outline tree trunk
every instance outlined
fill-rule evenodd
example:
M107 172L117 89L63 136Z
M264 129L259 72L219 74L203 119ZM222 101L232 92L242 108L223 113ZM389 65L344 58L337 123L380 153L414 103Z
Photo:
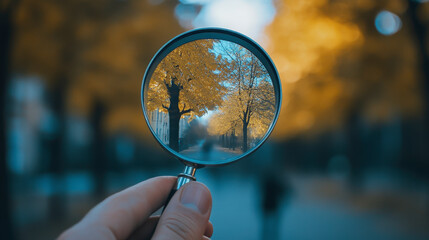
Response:
M10 55L12 31L11 15L10 11L5 11L0 14L0 46L1 50L0 59L0 119L0 178L0 236L4 239L14 239L13 234L11 216L11 200L7 162L7 140L6 103L6 99L8 88L10 65Z
M421 4L416 1L409 0L409 16L414 29L415 40L418 51L419 67L422 72L421 82L423 99L423 109L423 142L421 145L421 159L423 163L426 167L429 167L429 154L426 150L426 148L429 144L429 59L427 43L427 27L419 20L418 15L418 11Z
M408 0L409 6L409 14L414 30L416 45L418 50L419 66L422 72L421 82L423 99L423 122L422 131L423 135L422 140L420 144L420 160L418 164L423 170L424 176L428 176L429 168L429 153L427 150L427 146L429 146L429 54L429 50L427 46L428 35L427 28L418 17L419 15L418 13L419 7L422 3L416 1ZM426 212L429 216L429 207L427 207Z
M361 131L359 121L358 107L352 107L346 122L345 128L347 139L347 144L346 149L347 153L350 163L350 167L351 167L348 181L350 188L353 192L357 192L361 191L362 187L365 164L363 161L363 154L364 150L362 140L360 135Z
M243 153L247 151L248 149L248 130L247 132L248 126L248 122L244 121L243 122L243 145L242 150L243 148Z
M91 166L92 178L93 176L95 188L94 194L97 199L101 199L105 197L106 193L105 180L105 175L107 167L107 158L105 152L106 138L102 126L102 121L105 114L105 107L101 100L96 99L94 103L94 109L92 113L92 122L91 124L94 130L94 134L93 149L94 153Z
M169 133L169 147L176 151L179 151L179 129L180 115L173 113L169 113L169 126L170 124Z
M54 178L53 187L54 191L49 200L49 216L53 219L59 219L64 217L66 213L66 199L64 195L63 178L65 170L65 159L64 149L66 133L67 107L67 94L72 78L72 74L74 63L76 56L76 49L74 48L76 43L74 34L77 23L72 20L66 20L60 34L60 41L63 45L60 54L61 67L58 73L54 77L55 83L50 90L52 99L50 101L52 105L52 109L56 117L58 127L51 145L52 149L52 156L49 163L49 169Z
M52 154L49 159L49 163L48 168L53 177L52 186L53 192L49 199L49 207L48 214L51 219L59 219L64 217L66 213L65 206L65 197L63 191L63 179L65 158L64 153L64 143L66 131L66 120L65 97L67 90L65 82L68 82L68 76L64 75L62 77L58 77L56 81L56 85L51 93L51 97L52 109L55 114L58 128L56 130L54 137L50 140L51 154Z
M169 115L169 147L176 151L179 151L179 123L181 115L180 113L179 106L179 96L181 88L172 81L172 82L171 86L167 86L168 91L170 99L170 105L168 109Z
M231 136L230 145L233 151L235 151L236 144L235 137L235 129L234 129L231 134Z

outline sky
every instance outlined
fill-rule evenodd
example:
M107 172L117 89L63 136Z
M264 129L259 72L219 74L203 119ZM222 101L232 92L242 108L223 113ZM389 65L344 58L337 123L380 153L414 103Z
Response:
M276 11L274 6L271 0L194 0L180 0L181 4L176 7L176 16L183 27L190 29L205 27L219 27L226 28L240 32L250 37L262 45L265 41L264 28L273 21ZM195 6L201 6L201 10L197 7Z

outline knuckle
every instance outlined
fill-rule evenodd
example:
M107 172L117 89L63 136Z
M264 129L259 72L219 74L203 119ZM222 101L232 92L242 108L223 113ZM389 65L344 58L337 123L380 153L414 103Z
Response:
M177 215L167 217L163 222L164 222L164 226L174 235L175 235L174 239L185 240L185 239L189 239L189 236L193 236L196 234L195 231L193 222L191 218L187 216L183 215Z

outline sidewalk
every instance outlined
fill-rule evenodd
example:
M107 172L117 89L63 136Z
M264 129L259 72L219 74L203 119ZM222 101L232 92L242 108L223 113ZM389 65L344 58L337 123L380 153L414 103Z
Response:
M319 175L312 175L294 174L289 176L292 192L289 203L284 203L280 210L281 214L279 229L280 239L315 239L319 240L330 239L366 240L379 239L399 240L404 239L429 239L429 217L422 207L425 203L420 195L384 187L378 187L375 182L369 184L374 186L358 194L350 192L344 182ZM213 239L238 239L257 240L261 239L262 224L260 206L260 198L259 179L237 173L227 172L217 172L220 174L212 174L208 171L202 171L198 175L198 179L210 188L213 199L213 206L211 220L214 226L214 232ZM19 216L15 215L15 219L21 221L17 229L19 239L53 239L63 230L79 220L96 202L85 189L74 189L75 193L67 195L67 217L54 221L48 221L44 215L47 208L46 196L32 196L28 193L23 193L16 197L15 208ZM142 172L128 172L124 175L118 174L109 176L109 192L115 192L151 176ZM86 186L89 178L83 174L72 176ZM170 175L176 173L158 173L162 175Z

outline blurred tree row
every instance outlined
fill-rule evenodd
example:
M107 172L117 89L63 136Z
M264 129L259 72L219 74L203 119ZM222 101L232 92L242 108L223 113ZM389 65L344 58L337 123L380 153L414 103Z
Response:
M83 1L42 1L22 0L15 14L14 25L15 30L12 61L13 72L24 74L36 74L45 79L48 89L54 94L59 94L58 98L64 98L66 102L59 104L78 114L90 115L96 98L106 106L108 118L103 125L108 129L113 131L128 126L134 131L145 132L144 125L141 121L139 91L142 76L150 59L159 47L174 35L182 32L172 13L174 2L168 1L158 5L152 5L147 1L127 1L97 0L90 3Z
M275 97L274 88L268 72L263 64L255 55L245 48L237 44L220 40L217 51L222 57L224 62L222 70L227 88L226 96L223 103L210 121L208 130L210 134L219 136L223 135L238 136L242 137L242 151L246 152L252 139L257 140L261 139L266 133L273 119L275 111Z
M42 150L49 153L47 170L53 174L57 180L54 189L61 190L61 176L65 167L65 153L67 118L72 115L79 115L89 117L92 128L92 153L91 164L97 192L101 197L104 193L103 179L106 160L106 133L125 132L140 136L148 133L141 112L139 91L143 74L150 59L159 47L173 36L183 31L174 17L173 11L177 1L165 1L161 2L132 0L128 1L104 0L87 1L75 0L56 1L50 0L39 1L35 0L6 0L1 2L1 42L2 52L1 66L2 72L0 89L2 90L1 113L1 166L2 184L7 185L3 178L6 174L6 117L6 100L9 78L16 76L37 76L41 78L47 91L46 100L54 116L54 136L45 137L48 148ZM60 215L63 210L61 196L54 195L50 204L54 215ZM3 212L9 209L8 204L2 204L2 218L9 219ZM8 197L8 190L1 188L2 201ZM13 239L9 234L1 235L7 239ZM7 230L11 225L1 224Z
M285 0L279 3L280 12L268 30L271 41L270 50L282 76L286 101L282 110L282 116L289 116L281 120L289 122L277 130L279 135L291 135L304 132L315 132L328 128L336 127L346 122L347 115L355 112L373 122L389 119L392 114L399 113L406 115L418 114L421 109L421 104L417 80L416 49L409 26L410 22L404 17L404 28L394 36L384 36L378 33L374 26L374 19L378 12L384 9L406 14L407 1L382 1L378 2L361 0L350 3L344 3L340 1L316 0L297 4Z
M428 39L427 32L428 28L429 4L422 1L410 1L404 0L382 1L361 0L349 2L334 0L316 0L301 2L283 0L277 2L278 14L267 31L270 40L269 49L280 73L283 85L284 101L283 107L275 135L282 139L300 136L319 136L329 131L334 132L341 131L344 135L343 152L349 159L353 175L359 175L360 170L366 163L365 156L376 154L365 146L365 130L371 126L396 124L401 131L400 149L389 149L394 153L396 159L406 160L407 165L421 166L428 171L429 165L426 147L429 142L428 120L429 112L429 86ZM398 32L392 35L383 35L378 32L374 23L376 15L383 10L387 10L399 16L401 27Z
M142 75L151 57L157 49L172 36L182 31L174 19L172 12L174 4L169 1L159 5L151 5L146 1L124 1L100 0L88 2L84 1L41 1L23 0L18 4L13 17L13 26L14 30L12 50L12 73L38 75L44 80L48 90L48 99L56 118L57 131L51 145L53 150L50 163L52 173L62 170L66 117L71 114L79 114L92 118L94 154L93 160L94 176L101 174L105 159L103 154L105 146L103 133L107 130L111 132L120 131L147 133L141 113L139 93ZM97 192L102 193L101 175L97 179Z

